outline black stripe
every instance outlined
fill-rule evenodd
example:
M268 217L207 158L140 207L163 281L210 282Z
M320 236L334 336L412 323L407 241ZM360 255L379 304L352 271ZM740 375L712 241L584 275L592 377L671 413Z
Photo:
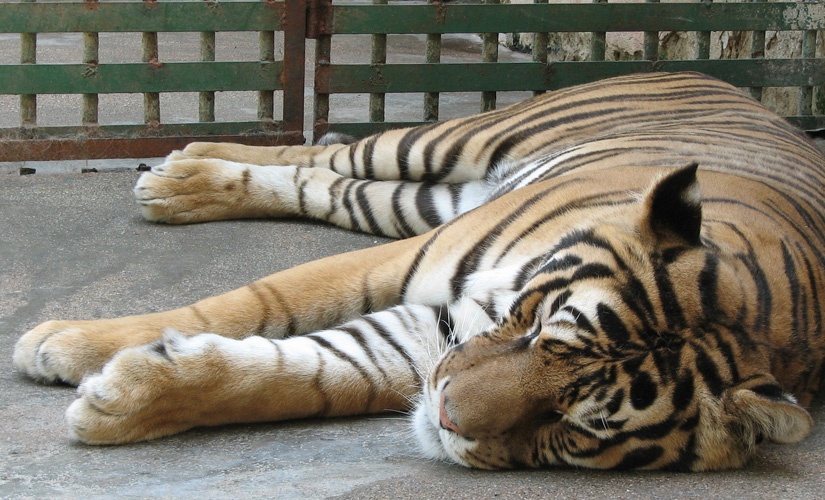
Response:
M619 348L624 344L630 342L630 333L623 321L610 307L605 304L600 302L596 307L598 320L602 330L612 342Z
M611 268L604 264L600 263L589 263L582 266L575 271L571 279L571 283L582 280L595 279L606 279L614 277L614 274Z
M432 193L433 185L421 182L417 186L415 202L418 213L423 221L433 228L438 227L443 221L437 211Z
M262 286L274 297L281 309L281 313L286 317L287 321L284 337L290 337L300 333L298 330L297 319L289 305L289 303L275 286L262 282L258 282ZM268 303L257 290L253 290L262 302L265 312L265 317L258 331L265 331L266 325L272 314L271 309Z
M362 154L362 159L364 170L363 178L368 179L375 179L374 170L373 157L374 155L375 145L380 135L374 135L364 140L364 148Z
M396 161L399 169L399 179L404 180L416 180L411 177L410 172L410 155L412 150L426 133L435 128L441 126L440 122L409 129L400 140L397 149Z
M402 200L402 192L408 184L401 182L396 185L392 195L392 209L397 222L396 228L398 231L401 238L407 238L412 236L418 234L409 224L406 216L406 212L401 202Z
M297 187L298 201L298 205L299 215L305 216L307 212L306 207L306 198L304 189L307 184L305 179L302 183L300 180L300 174L301 170L300 167L296 167L295 175L293 177L293 184Z
M446 341L448 346L451 347L459 343L456 333L456 327L447 308L440 306L432 306L432 310L437 322L437 327L440 334Z
M313 380L313 387L320 396L322 400L322 408L317 412L316 416L326 416L328 413L330 404L329 400L329 396L322 386L323 375L326 363L321 352L316 352L318 359L318 369Z
M592 334L596 333L596 330L587 318L585 314L581 311L574 307L569 305L563 307L562 310L570 313L575 319L575 323L578 328L582 329L588 333Z
M438 228L433 236L426 241L420 248L402 281L401 289L401 298L400 302L405 302L410 282L414 277L418 270L421 262L427 255L429 249L436 240L438 239L442 232L449 225L443 225L442 227Z
M614 468L617 470L622 470L637 469L648 466L663 456L666 450L658 445L650 445L643 448L637 448L626 453L622 460Z
M351 192L357 181L350 179L346 179L346 186L341 196L342 204L350 219L350 228L355 229L360 227L355 215L351 199Z
M259 303L263 312L262 317L256 329L256 335L261 336L265 336L271 314L270 301L265 297L259 287L265 286L260 282L253 282L247 286ZM267 288L270 294L276 295L276 299L280 301L282 299L274 289ZM286 314L289 318L292 315Z
M331 184L328 191L329 193L330 207L328 212L323 219L329 221L334 213L335 213L339 205L339 200L343 198L341 191L341 185L349 181L350 179L344 177L340 177Z
M582 263L581 258L575 255L569 254L559 258L551 258L547 263L537 270L535 274L546 273L552 273L569 269L579 265Z
M707 387L716 398L720 397L724 389L724 383L719 373L715 363L705 352L702 348L695 343L690 343L695 353L696 357L695 365L697 370L704 380Z
M790 337L796 339L801 334L799 322L801 317L805 316L805 310L801 308L800 300L801 290L796 266L785 242L781 241L781 246L784 268L784 274L787 279L790 294L791 310L792 311L791 318L792 322L791 331L788 333Z
M351 336L354 341L361 347L362 351L366 354L374 368L377 369L385 380L390 380L390 377L382 367L380 362L376 357L363 333L357 327L351 326L342 326L335 329Z
M805 333L808 334L808 314L813 313L813 319L812 324L816 326L813 332L817 337L821 334L819 328L822 323L822 312L818 295L818 286L816 286L817 281L813 267L804 250L798 248L806 268L806 273L808 286L804 288L811 293L811 299L806 308L806 317Z
M384 234L383 230L380 227L373 213L370 203L369 197L365 192L370 183L369 181L361 181L355 191L355 198L358 206L366 222L370 232L374 234Z
M686 321L671 281L666 267L660 256L653 254L651 258L653 265L654 277L668 330L675 331L682 330L686 325Z
M566 290L559 294L553 301L548 312L548 316L551 317L559 310L559 308L565 304L572 294L572 290Z
M248 193L249 189L249 185L251 181L251 172L249 168L245 168L242 173L242 183L244 190L245 193Z
M415 361L407 351L394 339L389 331L379 322L375 318L368 316L364 316L364 321L371 326L378 335L379 335L403 357L404 357L407 362L413 371L417 376L417 372L415 368Z
M317 343L323 349L349 364L365 379L369 386L367 401L363 404L365 409L369 409L376 395L376 384L367 370L356 360L336 347L326 339L317 334L310 334L303 337Z

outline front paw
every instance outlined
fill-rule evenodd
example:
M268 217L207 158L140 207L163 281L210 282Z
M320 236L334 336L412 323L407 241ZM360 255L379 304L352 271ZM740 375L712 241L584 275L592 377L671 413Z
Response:
M295 176L295 166L290 170L285 167L263 167L213 159L187 159L164 163L141 175L134 189L134 194L141 208L143 216L150 221L177 224L194 223L230 219L264 217L278 217L296 215L297 195L292 181Z
M67 410L66 419L75 438L89 444L117 444L147 440L188 430L198 424L200 410L208 410L209 398L203 387L198 389L199 384L215 382L198 376L197 366L203 350L182 347L193 344L180 334L170 330L159 341L122 351L106 365L101 373L87 378L78 389L78 397Z
M87 375L98 371L102 368L111 355L104 345L95 345L94 339L87 337L80 322L50 321L41 324L21 337L15 347L13 358L14 367L34 379L46 382L60 381L76 385Z
M188 159L168 162L155 167L140 176L133 191L144 217L149 221L176 224L194 223L231 218L232 212L249 181L249 175L239 166L218 160L200 160Z

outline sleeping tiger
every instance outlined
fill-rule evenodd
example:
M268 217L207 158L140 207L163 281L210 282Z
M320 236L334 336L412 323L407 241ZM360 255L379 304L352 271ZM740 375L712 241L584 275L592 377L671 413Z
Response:
M557 91L477 116L382 133L348 144L266 147L195 142L140 177L134 192L146 220L176 224L240 218L308 217L355 230L401 238L396 242L315 261L271 275L237 290L167 312L92 321L49 321L20 338L13 357L16 368L36 379L79 384L78 399L67 409L67 421L78 440L94 444L135 442L178 433L197 426L408 410L424 455L483 469L556 466L704 471L741 467L761 440L795 444L808 434L813 424L806 410L823 377L823 314L825 271L825 157L798 131L731 86L698 73L630 75Z

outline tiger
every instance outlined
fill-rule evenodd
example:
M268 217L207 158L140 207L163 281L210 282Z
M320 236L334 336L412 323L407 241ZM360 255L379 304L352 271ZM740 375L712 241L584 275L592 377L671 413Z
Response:
M118 444L158 438L203 426L406 411L423 456L480 469L576 467L606 469L720 470L743 467L762 441L795 444L810 434L813 422L807 410L823 378L823 314L825 271L825 157L800 131L734 86L699 73L649 73L621 76L549 92L512 105L472 116L379 133L353 142L282 146L249 146L227 143L193 142L140 176L133 191L144 219L157 223L182 224L241 218L306 218L396 239L388 243L321 259L281 271L238 289L173 310L112 319L43 322L19 339L12 359L17 370L39 381L78 384L78 397L65 412L74 438L88 444Z

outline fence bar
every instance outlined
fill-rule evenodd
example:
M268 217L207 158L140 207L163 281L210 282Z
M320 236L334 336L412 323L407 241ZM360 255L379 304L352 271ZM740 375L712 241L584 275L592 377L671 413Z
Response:
M198 114L200 122L211 122L215 121L215 91L203 91L199 93L199 112ZM214 30L200 33L200 59L204 62L215 62L215 52L216 36Z
M428 33L426 38L425 59L426 63L440 63L441 57L441 34L435 33ZM439 117L439 92L425 92L424 97L424 121L437 121ZM428 3L435 4L439 8L444 8L440 0L428 0Z
M765 55L765 31L753 31L752 34L750 56L753 59L764 59ZM750 95L755 99L761 101L762 97L762 87L750 87ZM754 3L761 3L766 2L766 0L753 0Z
M20 96L20 107L21 127L28 128L36 127L37 117L37 96L34 94L25 94ZM20 33L21 53L20 60L21 64L36 64L36 57L37 33ZM23 0L23 2L29 3L33 3L37 0Z
M267 89L258 91L258 105L257 116L260 121L271 123L274 119L274 93L270 90ZM274 62L274 45L275 35L273 31L259 31L259 59L264 62Z
M155 92L198 92L203 90L226 91L251 91L279 89L283 88L280 81L284 62L279 60L274 62L246 61L220 62L173 62L149 65L145 63L113 63L101 64L92 72L87 64L45 64L15 65L8 71L0 71L0 86L5 94L30 94L136 93ZM304 64L301 57L299 63Z
M354 93L377 92L392 93L421 92L435 90L442 92L480 92L493 88L503 91L546 89L556 89L626 74L656 71L672 72L695 71L708 74L740 87L761 86L793 86L818 85L825 77L825 59L739 59L731 60L709 59L705 60L613 61L569 61L553 62L553 72L547 72L546 65L532 62L510 63L458 63L440 64L437 72L429 71L428 64L389 64L382 66L380 73L368 65L332 65L324 70L325 76L316 89L321 93Z
M590 57L590 61L604 61L606 53L606 32L602 31L592 32L591 36ZM601 4L607 3L609 0L592 0L592 3Z
M150 128L159 126L160 122L160 104L159 93L155 92L146 92L144 95L144 121ZM142 35L143 61L151 67L159 67L160 65L158 54L158 39L157 32L144 32Z
M798 109L798 115L810 115L813 111L813 87L809 86L804 86L799 88ZM814 58L816 54L816 48L817 30L807 30L803 32L802 47L801 58Z
M372 34L371 39L372 44L371 51L371 62L374 66L386 63L387 47L387 34ZM372 122L381 122L385 121L385 94L381 93L370 93L369 110L369 120ZM380 5L386 5L388 0L373 0L373 4Z
M659 35L658 31L644 31L644 43L643 56L645 60L658 60L659 56ZM645 3L659 3L659 0L645 0Z
M307 29L307 0L292 0L285 3L284 30L284 58L281 82L283 89L283 134L291 144L301 144L305 142L303 133L304 123L305 60ZM276 81L271 88L277 88Z
M99 36L97 32L83 32L83 62L88 65L87 73L90 75L96 73L99 60ZM83 94L82 115L81 124L86 127L95 127L98 123L98 95L93 93ZM85 3L96 4L98 0L85 0Z
M45 33L68 32L164 32L237 31L246 32L266 30L280 31L284 4L283 0L204 1L182 0L97 0L93 9L83 0L49 0L34 4L29 0L0 1L3 13L0 17L0 33Z
M87 70L91 75L97 70L99 55L99 35L95 32L87 32L83 33L84 47L83 62L89 66ZM87 127L97 126L98 122L98 95L93 93L83 94L82 124Z
M331 35L324 33L319 33L316 40L315 59L316 66L314 88L314 106L313 141L317 142L327 131L329 125L330 93L323 88L329 88L329 71L331 63ZM316 0L320 3L318 15L321 19L316 24L324 24L325 19L331 12L330 0Z
M498 61L498 33L494 32L483 33L483 41L482 58L483 62L492 62L494 63ZM496 91L482 91L482 102L481 111L483 112L496 109ZM501 0L485 0L485 3L490 5L499 4Z
M532 52L532 61L547 64L548 58L548 39L549 37L547 32L535 32L534 34ZM549 0L534 0L534 3L539 4L547 4ZM533 96L538 95L546 92L543 90L533 90Z
M696 42L695 59L710 59L710 39L711 31L700 31L696 33ZM713 0L699 0L704 5L712 4Z
M825 3L796 1L772 3L714 3L709 5L695 2L639 3L558 3L548 10L544 5L530 4L489 5L446 2L441 10L426 4L412 4L377 6L366 4L336 4L330 30L336 34L388 33L393 34L512 32L673 31L710 31L797 30L822 29Z

